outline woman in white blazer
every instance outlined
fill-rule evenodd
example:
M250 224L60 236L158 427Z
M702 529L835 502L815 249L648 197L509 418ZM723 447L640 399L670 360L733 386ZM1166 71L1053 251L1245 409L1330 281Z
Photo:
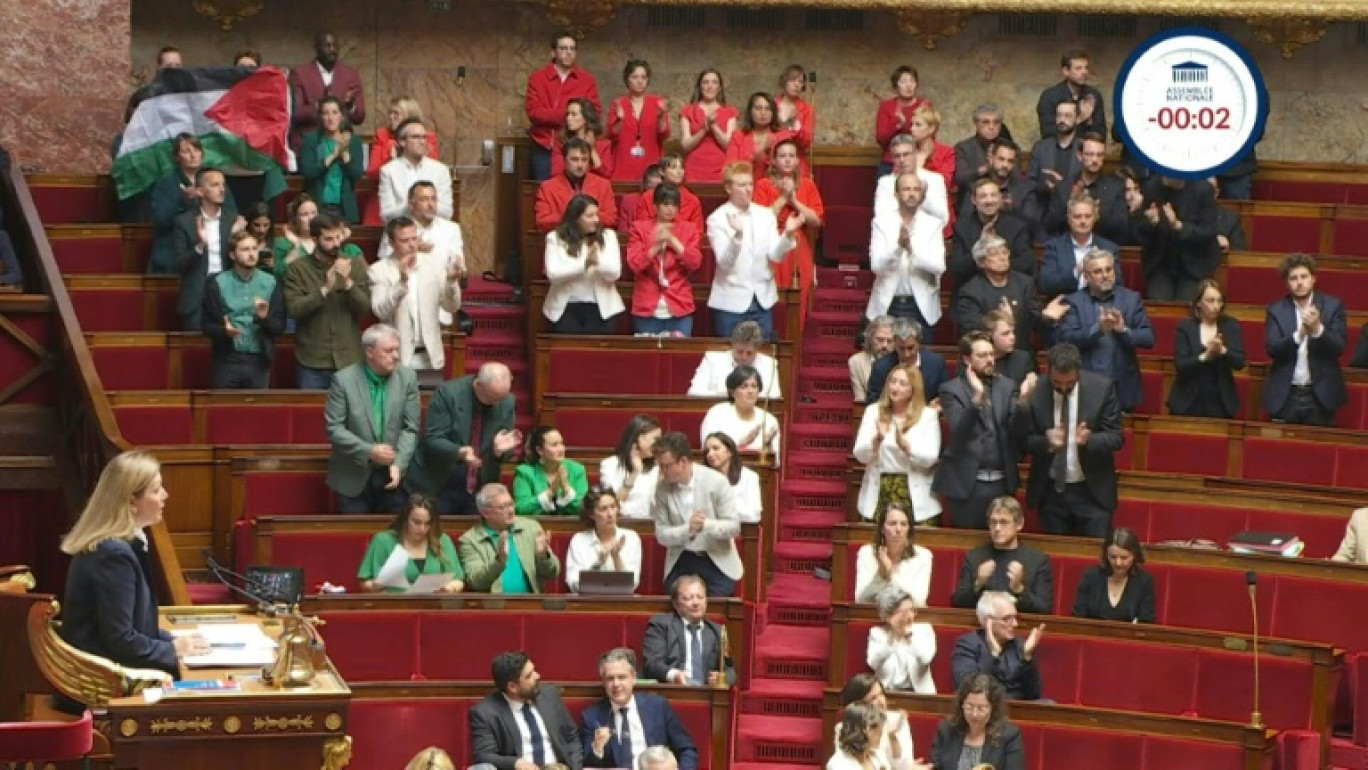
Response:
M866 408L855 442L854 454L866 467L857 505L862 518L876 520L890 501L902 502L911 510L915 521L921 523L937 518L941 512L940 502L932 493L931 487L934 469L940 454L941 432L938 412L926 405L921 375L916 365L900 364L891 371L878 403Z
M841 690L840 697L843 709L855 704L860 704L877 709L884 714L885 720L881 738L876 749L884 765L894 770L933 770L931 765L916 761L916 751L906 712L888 708L885 691L878 679L872 672L863 672L853 675ZM835 730L836 743L839 751L842 723L837 723Z
M845 707L842 720L838 727L836 751L826 764L826 770L890 770L887 759L877 750L882 740L886 719L885 713L876 707L865 703L852 703Z
M931 624L915 622L916 610L913 599L896 586L888 586L878 594L876 603L879 616L883 624L870 629L867 647L867 663L879 678L881 684L886 691L911 691L921 694L934 694L936 691L930 668L936 652L936 636Z
M758 473L743 464L734 441L728 434L716 432L706 436L703 446L707 465L727 477L735 496L735 502L739 520L744 523L757 523L761 521L763 510L763 501Z
M914 310L920 315L923 328L923 345L931 341L931 329L941 318L940 279L946 269L944 241L941 233L946 222L927 212L922 206L926 185L916 172L903 172L894 177L894 191L899 205L896 211L874 216L871 227L870 260L875 279L866 309L867 320L889 313L896 301L903 306L894 310L893 315L905 315L902 309ZM915 307L905 308L909 300Z
M455 314L461 306L460 272L463 267L457 263L448 264L432 254L418 251L419 228L414 220L402 215L389 221L386 227L386 240L393 245L389 256L377 261L368 268L372 311L379 320L394 327L399 333L401 364L416 370L444 370L445 362L440 311Z
M908 511L900 502L890 502L876 522L877 529L873 543L862 545L857 554L856 602L874 602L880 593L891 584L911 597L915 606L926 607L934 557L931 551L915 544L915 525Z
M598 204L592 196L576 194L569 202L559 225L546 236L545 268L550 285L543 307L543 314L553 325L553 332L567 334L609 335L615 331L618 316L626 309L616 286L623 265L615 231L600 226Z

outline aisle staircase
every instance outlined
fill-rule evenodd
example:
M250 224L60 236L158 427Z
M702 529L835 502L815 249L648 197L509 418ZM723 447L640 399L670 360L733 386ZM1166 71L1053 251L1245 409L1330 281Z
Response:
M535 424L532 401L531 368L527 346L525 308L516 295L512 285L471 276L462 296L462 309L474 322L474 328L465 341L465 368L467 374L475 374L485 361L498 361L506 364L512 373L516 412L515 426L527 435Z

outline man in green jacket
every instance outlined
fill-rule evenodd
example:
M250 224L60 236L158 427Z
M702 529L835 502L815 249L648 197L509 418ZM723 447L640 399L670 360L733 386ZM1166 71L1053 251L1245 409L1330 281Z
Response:
M363 357L357 328L370 311L370 294L366 261L361 258L349 258L341 254L345 238L345 227L339 219L327 213L318 213L310 223L310 232L316 243L314 254L291 262L286 273L284 293L288 315L295 320L295 353L297 364L296 385L301 389L328 389L335 372L359 361Z
M549 538L535 519L516 516L512 496L502 483L490 483L482 487L475 499L482 521L463 534L458 541L459 560L466 575L466 590L472 592L518 594L543 593L546 582L560 574L560 562L551 550Z

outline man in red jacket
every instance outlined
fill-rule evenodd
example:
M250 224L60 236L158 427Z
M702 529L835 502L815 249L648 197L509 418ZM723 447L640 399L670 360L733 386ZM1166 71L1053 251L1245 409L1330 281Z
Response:
M355 69L339 61L339 45L334 33L323 31L315 35L315 59L292 68L288 78L291 90L293 114L289 140L293 149L298 153L304 134L317 128L317 103L327 96L337 97L343 107L344 115L352 126L364 123L365 113L364 91L360 77Z
M558 34L551 41L552 60L546 65L532 72L528 79L525 100L525 110L530 123L529 135L532 140L531 171L533 180L545 180L551 176L551 151L554 136L562 127L567 104L574 98L587 98L601 115L601 104L595 80L591 74L575 65L577 41L571 34Z
M546 233L556 228L560 221L570 200L579 192L592 197L598 202L601 227L605 229L615 229L618 222L617 209L611 182L598 175L587 173L591 156L591 148L586 141L578 137L573 137L563 143L564 171L562 175L548 179L540 184L534 203L535 221L539 232Z

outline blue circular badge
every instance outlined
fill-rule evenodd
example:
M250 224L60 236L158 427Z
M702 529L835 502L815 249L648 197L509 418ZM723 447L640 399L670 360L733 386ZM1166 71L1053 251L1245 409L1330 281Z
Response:
M1130 152L1157 173L1176 178L1195 179L1215 175L1245 157L1261 139L1268 110L1268 97L1259 69L1245 49L1229 37L1210 30L1188 27L1163 32L1149 38L1133 51L1119 72L1113 103L1119 136Z

